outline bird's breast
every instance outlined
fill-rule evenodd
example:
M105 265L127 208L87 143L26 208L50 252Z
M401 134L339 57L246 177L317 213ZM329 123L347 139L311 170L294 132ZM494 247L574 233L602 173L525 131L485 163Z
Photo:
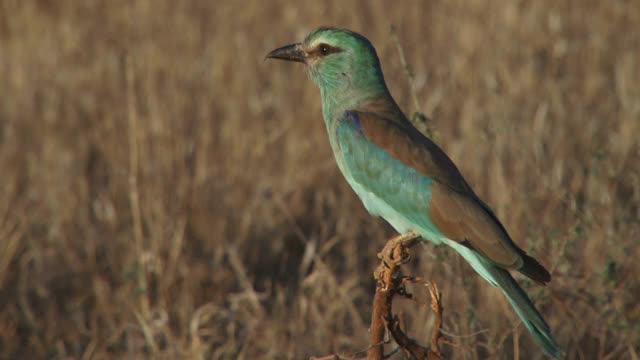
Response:
M337 163L346 180L357 194L370 214L382 217L394 227L400 233L411 231L417 232L427 239L440 243L442 236L441 232L435 227L431 221L428 208L431 197L431 179L420 174L414 169L397 160L384 150L369 141L355 130L348 128L338 132L336 137L331 140L334 153Z

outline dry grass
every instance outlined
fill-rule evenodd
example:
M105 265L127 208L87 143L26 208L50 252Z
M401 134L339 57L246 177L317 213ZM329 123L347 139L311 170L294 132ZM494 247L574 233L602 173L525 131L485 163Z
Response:
M321 118L319 94L298 65L262 61L272 48L300 39L319 24L348 27L366 34L376 45L392 92L406 111L416 111L409 85L389 29L394 23L415 77L414 88L421 110L432 117L437 138L481 196L495 209L515 239L553 270L553 281L545 288L527 286L571 359L637 359L640 352L640 247L640 31L639 1L451 1L407 2L394 6L382 1L320 1L297 6L294 2L74 1L1 1L0 10L0 357L4 358L100 359L109 358L296 359L333 352L348 352L365 348L377 252L393 232L383 221L370 218L334 165ZM541 359L540 353L503 297L484 282L453 252L426 244L411 272L436 280L445 298L445 330L465 346L443 349L453 359ZM432 319L428 310L408 306L404 317L412 338L428 340Z

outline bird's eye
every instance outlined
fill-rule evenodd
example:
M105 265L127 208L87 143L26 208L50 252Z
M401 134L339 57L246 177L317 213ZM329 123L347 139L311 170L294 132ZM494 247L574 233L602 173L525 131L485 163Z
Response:
M314 47L314 48L312 52L314 56L322 57L326 56L343 51L342 49L333 46L325 43L321 43Z

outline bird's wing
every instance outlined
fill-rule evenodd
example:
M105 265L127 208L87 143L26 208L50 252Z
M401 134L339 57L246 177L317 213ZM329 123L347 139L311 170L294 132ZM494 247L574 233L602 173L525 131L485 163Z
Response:
M523 267L523 251L514 244L498 220L488 207L477 198L456 167L441 149L406 122L389 120L375 113L360 111L348 111L337 127L337 136L352 178L369 191L406 216L413 224L434 226L447 238L470 246L495 264L504 268L519 269Z

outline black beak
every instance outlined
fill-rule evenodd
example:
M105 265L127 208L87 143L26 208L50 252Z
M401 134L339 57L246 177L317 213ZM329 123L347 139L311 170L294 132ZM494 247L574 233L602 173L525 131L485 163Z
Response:
M296 43L278 48L272 51L266 55L265 59L271 58L297 62L306 63L307 53L302 49L302 45L300 43Z

